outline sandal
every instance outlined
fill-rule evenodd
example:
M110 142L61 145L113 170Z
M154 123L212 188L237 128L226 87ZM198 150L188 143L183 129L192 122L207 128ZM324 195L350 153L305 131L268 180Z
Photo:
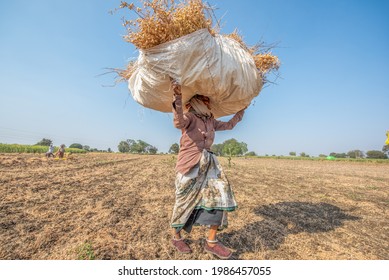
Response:
M173 238L172 241L173 246L181 253L186 254L192 253L192 251L188 244L186 244L183 238L177 240Z
M207 239L204 246L204 250L209 253L214 255L221 259L229 259L232 255L232 251L224 246L224 245L217 240L212 241L208 240ZM212 247L207 244L210 243L216 243L216 245Z

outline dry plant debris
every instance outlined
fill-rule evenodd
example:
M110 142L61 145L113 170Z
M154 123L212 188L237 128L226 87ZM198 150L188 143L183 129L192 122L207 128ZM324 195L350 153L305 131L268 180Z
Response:
M213 36L217 34L217 28L212 28L212 7L205 4L200 0L186 0L178 2L173 0L140 0L144 7L138 7L131 3L121 1L120 9L127 9L135 13L139 17L133 20L123 20L123 24L127 30L127 34L124 37L126 41L133 44L139 49L147 49L173 40L189 34L201 29L207 28ZM279 69L280 65L279 59L269 51L263 52L261 46L247 47L242 38L235 29L234 33L223 35L236 41L251 54L258 70L264 75ZM120 77L124 80L128 80L136 69L137 65L133 60L127 65L127 69L117 71Z
M208 232L207 227L196 227L190 235L185 235L191 242L192 254L180 255L171 245L171 235L170 220L174 203L175 159L170 155L142 155L107 153L74 154L74 158L63 161L56 161L37 154L0 154L0 260L28 259L35 260L117 259L168 260L182 259L205 260L214 258L202 250L201 244ZM277 259L330 260L336 259L389 260L389 237L387 233L389 225L389 183L388 163L297 160L262 158L233 158L233 165L228 167L228 158L220 156L219 160L231 183L239 206L238 210L230 213L229 227L218 234L218 239L234 250L234 257L243 260Z
M140 49L147 49L178 38L204 28L208 28L212 34L212 22L211 18L205 16L204 11L208 8L199 0L193 0L177 3L172 0L157 0L149 1L145 0L142 7L137 7L132 3L122 2L119 8L126 8L136 13L140 17L135 20L125 20L124 25L127 29L128 34L125 36L125 40L133 44Z

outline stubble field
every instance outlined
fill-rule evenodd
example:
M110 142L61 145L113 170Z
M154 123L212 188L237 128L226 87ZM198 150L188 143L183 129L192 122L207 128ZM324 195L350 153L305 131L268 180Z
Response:
M25 154L0 154L0 259L203 259L215 259L202 250L202 243L208 229L197 226L191 234L186 236L194 252L189 255L180 255L171 247L170 220L174 199L175 158L171 155L142 156L137 155L89 153L84 155L72 155L66 160L45 159L43 155ZM234 190L240 208L229 215L229 228L219 233L219 239L234 251L233 259L362 259L389 260L389 163L294 160L258 158L234 158L230 168L225 158L219 158Z

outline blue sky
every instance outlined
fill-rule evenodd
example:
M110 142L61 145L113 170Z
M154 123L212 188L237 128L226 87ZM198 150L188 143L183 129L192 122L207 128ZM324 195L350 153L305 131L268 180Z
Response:
M278 47L272 52L280 57L282 64L277 84L266 86L247 110L243 121L232 131L218 132L214 143L220 143L231 138L247 143L249 150L261 155L287 155L292 151L314 155L333 152L347 152L354 149L367 150L381 150L386 138L385 134L389 127L389 89L387 85L389 58L389 1L330 0L316 1L303 0L217 1L208 1L217 7L216 15L222 18L222 33L230 33L237 27L247 44L254 44L261 40L271 43L278 42ZM127 62L137 56L136 48L122 39L125 31L121 24L122 11L113 15L108 12L119 6L120 1L109 0L59 1L15 1L0 1L0 143L34 144L43 138L53 139L55 145L79 143L100 149L116 149L119 142L126 139L141 139L155 146L162 152L167 152L171 144L179 141L180 131L173 127L172 114L162 113L143 108L132 99L125 83L114 86L115 74L101 75L109 68L124 68Z

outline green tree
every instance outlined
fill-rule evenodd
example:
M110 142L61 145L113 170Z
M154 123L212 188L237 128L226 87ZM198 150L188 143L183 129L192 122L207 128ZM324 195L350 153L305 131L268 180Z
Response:
M387 159L388 157L384 152L375 150L371 150L373 151L368 151L366 152L367 158L376 159Z
M53 143L52 140L44 138L36 144L34 145L43 146L49 146Z
M239 156L244 154L248 151L246 143L242 142L239 143L236 139L232 138L223 142L223 150L222 148L223 155L230 156Z
M289 155L292 156L296 156L296 152L289 152Z
M347 154L348 157L353 158L362 158L364 157L364 153L362 151L358 150L351 150L353 151L349 151Z
M247 153L246 152L245 156L257 156L257 154L253 151L251 151Z
M158 150L155 146L149 145L148 145L145 150L147 154L155 154L159 151Z
M215 155L220 156L241 156L247 153L248 149L247 148L247 144L243 142L239 142L235 139L234 138L227 140L220 144L214 144L211 146L211 150Z
M301 152L300 155L300 157L311 157L309 155L304 152Z
M82 145L78 143L74 143L70 145L69 148L72 148L83 149L83 145Z
M158 150L155 146L153 146L142 140L138 140L136 141L132 139L127 139L126 142L128 144L129 150L130 153L139 154L156 154Z
M332 152L331 151L330 156L332 156L336 158L346 158L347 156L347 154L345 153L338 153Z
M135 140L135 144L131 146L130 144L130 152L133 153L141 154L146 153L146 150L149 145L149 144L144 141L140 140L136 141Z
M87 151L90 151L91 148L89 147L91 146L85 145L81 148Z
M222 156L223 154L223 144L213 144L211 147L211 151L216 155L218 156Z
M121 141L118 146L118 148L119 152L123 153L127 153L130 152L130 147L127 141Z
M179 144L177 143L173 143L175 144L172 144L168 152L170 154L178 154L179 152Z
M107 152L109 153L113 153L112 152L111 148L108 148Z
M126 142L129 148L129 151L127 152L133 153L137 153L138 148L137 146L137 142L135 140L131 139L127 139Z
M382 149L382 152L388 155L389 157L389 145L384 145Z

